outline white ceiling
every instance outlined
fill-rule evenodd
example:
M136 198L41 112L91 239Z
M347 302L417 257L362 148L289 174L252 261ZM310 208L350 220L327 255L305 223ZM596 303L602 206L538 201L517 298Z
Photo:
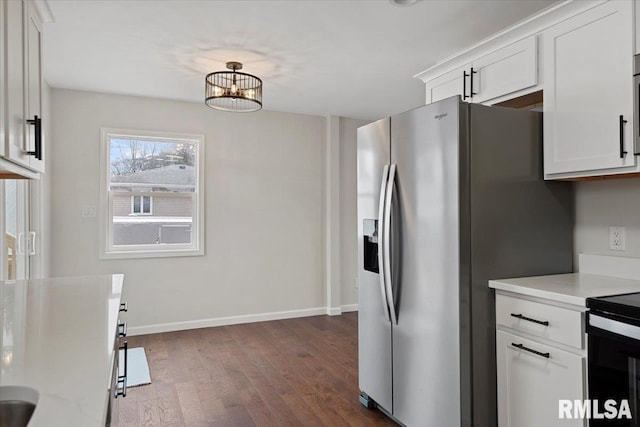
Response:
M263 109L321 115L336 115L366 119L375 119L412 108L425 102L423 83L412 76L441 60L522 19L551 4L553 0L442 1L422 0L411 6L397 7L386 0L178 1L71 1L49 0L55 22L45 24L45 79L55 87L203 102L205 74L224 69L227 61L233 60L245 63L244 71L256 75L264 80Z

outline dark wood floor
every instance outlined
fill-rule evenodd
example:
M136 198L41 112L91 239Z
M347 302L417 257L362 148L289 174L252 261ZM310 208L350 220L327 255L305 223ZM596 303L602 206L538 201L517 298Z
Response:
M396 426L379 412L365 409L358 402L357 313L347 313L340 316L322 316L131 337L128 338L130 348L143 346L147 354L153 384L128 389L127 398L119 399L120 426L239 426Z

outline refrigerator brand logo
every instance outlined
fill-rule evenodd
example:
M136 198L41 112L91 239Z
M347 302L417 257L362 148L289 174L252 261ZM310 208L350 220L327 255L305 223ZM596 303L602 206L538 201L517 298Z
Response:
M620 419L624 418L628 419L632 418L628 400L626 399L621 400L619 406L617 400L609 399L604 402L604 409L602 412L598 400L566 400L560 399L558 408L559 412L559 419Z
M447 113L444 113L434 116L434 118L440 120L447 116L448 115Z

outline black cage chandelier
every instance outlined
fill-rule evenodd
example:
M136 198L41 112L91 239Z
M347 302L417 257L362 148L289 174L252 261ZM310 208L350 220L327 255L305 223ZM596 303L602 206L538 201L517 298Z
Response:
M242 69L242 63L233 61L226 63L227 68L232 71L224 71L214 72L207 75L205 81L205 104L212 108L225 111L240 112L250 112L262 109L262 80L255 76L236 71Z

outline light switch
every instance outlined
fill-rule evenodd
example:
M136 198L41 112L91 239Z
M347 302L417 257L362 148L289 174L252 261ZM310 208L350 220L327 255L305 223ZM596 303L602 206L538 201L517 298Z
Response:
M95 218L96 216L96 206L94 205L87 205L82 207L82 217L89 218Z

